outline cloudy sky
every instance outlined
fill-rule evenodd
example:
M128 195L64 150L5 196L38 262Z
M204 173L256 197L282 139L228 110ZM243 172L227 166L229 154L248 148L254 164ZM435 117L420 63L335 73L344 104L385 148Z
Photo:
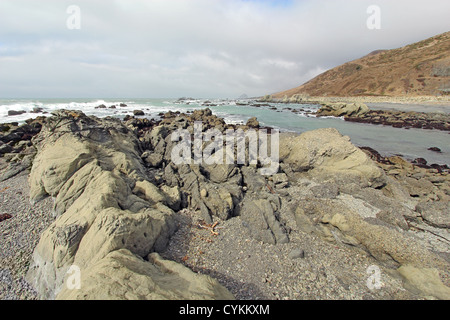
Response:
M249 96L258 96L295 87L328 69L365 55L374 50L396 48L450 30L450 1L445 0L230 0L15 0L0 0L0 98L173 98L188 96L208 98L237 97L245 93ZM380 7L380 29L369 30L366 22L374 14L366 11L371 4ZM79 7L79 13L67 9L72 5Z

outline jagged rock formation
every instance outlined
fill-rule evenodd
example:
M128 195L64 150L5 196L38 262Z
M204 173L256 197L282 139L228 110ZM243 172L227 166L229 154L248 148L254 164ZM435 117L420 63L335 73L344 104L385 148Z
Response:
M31 199L35 201L52 195L57 219L43 235L35 251L28 278L38 290L42 298L74 299L230 299L232 295L212 278L197 274L174 262L162 260L159 254L175 231L174 214L183 207L200 211L205 224L239 217L250 237L276 246L289 242L291 228L316 235L325 241L347 245L357 252L367 252L381 265L404 279L406 287L423 296L449 299L450 290L445 281L449 275L448 244L449 177L447 172L416 167L399 158L385 159L380 164L373 161L371 152L354 147L349 139L333 129L322 129L297 135L281 135L279 147L280 155L279 171L270 176L264 176L258 171L263 164L246 159L245 163L211 164L190 162L176 165L171 155L175 145L172 134L183 128L191 139L196 137L195 122L202 121L202 131L212 128L224 133L227 129L252 129L248 126L230 126L206 109L189 114L167 113L161 122L132 118L124 122L110 118L100 119L72 111L61 111L46 120L41 131L33 140L37 152L30 175ZM74 291L64 286L71 265L81 268L81 289ZM284 218L288 211L295 219L296 226L288 224ZM215 142L202 140L199 148L204 151ZM422 238L415 232L425 230ZM220 155L221 147L214 151Z
M163 249L175 229L170 190L167 194L148 181L143 163L138 137L118 120L109 118L102 120L72 111L60 111L48 120L34 141L38 151L29 179L31 187L30 197L34 202L48 195L55 199L55 213L59 217L42 236L34 254L28 277L38 290L41 298L56 298L75 297L64 289L64 282L70 267L75 264L83 274L81 288L76 294L76 298L91 299L126 299L131 297L160 298L198 298L209 299L232 298L230 294L214 280L199 276L180 266L175 266L152 255L145 261L148 255ZM133 288L133 284L137 285L148 282L149 286ZM103 274L111 274L110 280L104 278ZM190 283L198 283L201 289ZM113 286L124 286L120 290Z

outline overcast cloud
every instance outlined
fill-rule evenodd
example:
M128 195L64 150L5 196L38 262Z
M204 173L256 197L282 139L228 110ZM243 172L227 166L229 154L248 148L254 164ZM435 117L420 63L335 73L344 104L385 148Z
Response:
M280 1L262 0L78 0L0 0L0 98L42 98L49 97L118 98L161 97L174 98L183 96L236 98L242 94L258 96L295 87L328 69L365 55L374 50L397 48L450 30L450 0L284 0ZM381 8L381 30L369 30L365 24L368 18L367 7L374 4ZM68 30L66 23L70 15L66 11L69 5L77 5L81 10L81 30Z

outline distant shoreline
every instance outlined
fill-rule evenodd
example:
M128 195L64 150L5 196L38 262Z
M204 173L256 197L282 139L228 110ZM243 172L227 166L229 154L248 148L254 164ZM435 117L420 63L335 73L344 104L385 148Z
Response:
M300 95L296 95L289 98L281 99L266 96L258 101L261 101L275 103L288 103L311 104L334 103L338 102L347 103L364 103L372 109L377 110L394 110L406 112L410 111L430 113L431 112L446 113L450 113L450 97L446 96L428 96L406 97L379 97L371 96L349 97L312 97Z
M412 111L414 112L435 113L450 113L450 104L445 105L443 104L412 104L390 103L367 103L367 106L374 110L393 110L397 111L408 112Z

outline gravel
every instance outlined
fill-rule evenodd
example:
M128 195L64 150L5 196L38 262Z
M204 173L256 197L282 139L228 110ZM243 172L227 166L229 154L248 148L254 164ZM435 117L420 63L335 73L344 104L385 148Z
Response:
M420 299L403 288L401 279L388 269L386 269L364 251L341 244L326 242L313 235L296 230L294 217L285 212L281 212L281 218L291 230L289 244L267 245L251 238L239 216L226 221L219 221L214 230L219 235L215 235L209 230L201 226L201 213L184 209L177 216L179 229L172 238L166 251L160 253L164 258L173 260L183 264L196 272L209 275L215 278L240 300L312 300L415 299ZM379 267L381 288L372 290L368 286L367 281L374 275L368 271L371 266Z
M292 213L282 210L279 215L289 232L290 242L286 244L270 245L252 239L239 216L225 221L216 220L217 224L213 230L201 224L201 212L184 209L176 215L178 230L171 239L168 248L160 254L165 258L173 260L183 264L196 272L209 275L215 278L240 300L271 300L334 299L338 300L369 299L419 299L403 288L401 279L392 272L378 265L376 260L363 251L343 244L326 242L315 236L298 230ZM53 222L52 209L52 200L48 198L31 206L29 199L28 174L26 172L0 183L0 214L10 214L12 218L0 222L1 245L0 258L0 299L17 300L36 300L36 293L24 278L26 274L33 251L39 240L41 233ZM377 266L381 272L381 289L370 290L366 282L372 275L368 272L370 266Z
M28 172L24 172L16 176L0 183L0 214L8 214L12 216L11 218L0 222L0 300L32 300L36 299L36 293L30 285L26 282L25 277L33 251L37 244L41 234L51 223L54 219L52 215L52 200L48 198L31 206L29 199Z

